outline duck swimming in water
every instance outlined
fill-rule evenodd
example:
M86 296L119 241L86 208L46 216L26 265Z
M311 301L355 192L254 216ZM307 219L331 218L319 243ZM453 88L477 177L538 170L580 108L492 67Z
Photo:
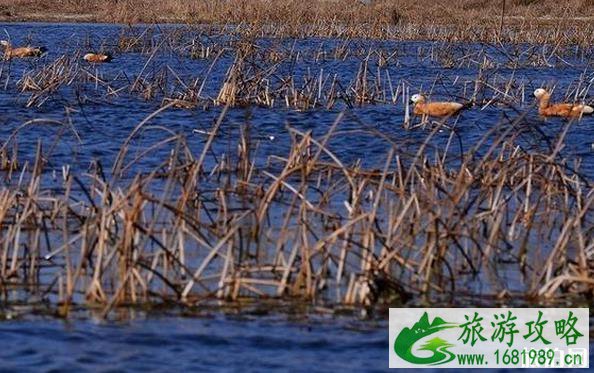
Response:
M585 114L592 114L594 111L593 107L583 104L562 103L552 104L550 102L551 94L543 88L539 88L534 91L534 95L538 102L538 113L542 116L578 117Z
M437 117L442 117L454 115L463 109L465 105L460 103L454 102L427 102L425 97L420 94L416 94L411 97L411 101L414 105L413 113L416 115L427 115Z
M30 46L13 48L10 42L4 40L0 40L0 45L4 47L4 59L8 60L14 58L38 57L45 53L45 48L41 47L32 47Z
M110 55L98 53L88 53L83 56L84 60L91 63L100 63L109 62L113 59Z

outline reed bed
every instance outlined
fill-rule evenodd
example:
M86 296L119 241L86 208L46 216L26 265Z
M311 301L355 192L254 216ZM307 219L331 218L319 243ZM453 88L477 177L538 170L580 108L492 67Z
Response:
M229 24L256 27L263 33L273 36L296 37L343 37L388 38L414 40L500 41L513 42L543 42L560 41L568 45L579 44L584 46L592 45L592 18L594 3L590 0L572 0L561 2L550 0L525 1L521 0L492 1L476 0L418 2L413 0L340 0L341 5L337 6L338 0L316 0L305 2L290 0L220 0L208 1L154 0L111 0L99 2L88 0L50 0L41 2L33 0L2 0L0 18L6 20L113 22L128 24L141 23L182 23L216 25Z
M288 127L293 142L285 154L272 157L260 166L253 156L259 145L245 125L233 145L236 154L210 154L225 120L228 105L210 130L205 133L204 146L198 151L189 148L183 135L171 135L139 154L129 152L139 131L169 107L158 110L137 126L124 142L109 172L97 164L90 173L76 174L67 169L49 179L43 147L38 146L34 164L15 165L4 170L5 185L0 192L0 296L4 302L46 300L59 306L59 313L66 316L73 305L84 304L102 308L105 316L117 306L160 302L196 306L208 301L253 298L297 299L316 304L359 305L396 304L420 295L436 300L468 296L487 296L500 298L548 299L570 294L588 296L594 287L594 193L591 182L580 175L574 162L563 157L564 138L572 123L568 123L548 147L537 140L528 145L523 137L535 138L539 132L522 115L492 128L477 145L463 152L456 149L456 134L453 130L446 145L438 148L432 140L442 127L438 125L411 153L395 142L387 149L382 169L365 169L359 163L345 164L332 152L332 139L340 135L341 113L323 137ZM156 169L128 176L131 165L161 147L170 148L169 156ZM3 151L13 147L16 136L4 143Z
M303 47L296 42L266 43L267 39L241 35L230 36L184 28L169 30L150 28L123 28L116 43L103 47L120 56L133 54L142 56L143 67L135 72L121 70L117 73L105 74L102 69L84 63L80 57L85 52L78 50L53 58L43 58L28 69L14 69L12 60L0 63L0 82L5 90L19 89L27 107L39 107L55 97L74 96L79 102L100 97L106 101L128 93L147 101L160 100L163 104L188 109L199 107L255 105L272 108L283 107L300 110L321 108L350 107L372 104L390 104L407 103L407 92L422 89L431 92L435 86L447 87L457 99L485 108L490 105L525 106L530 103L530 90L535 88L534 83L516 75L515 71L523 68L587 66L593 50L529 45L521 47L510 45L474 45L438 42L415 45L370 45L349 39L325 42ZM416 65L436 66L446 69L471 69L477 72L474 77L437 74L431 87L415 87L406 79L398 78L398 68ZM564 95L572 101L588 101L593 78L586 68ZM161 57L171 55L184 58L205 60L199 72L189 74L180 70L175 61L162 62ZM330 62L348 64L350 70L337 71ZM227 70L224 78L214 71Z
M339 306L372 307L406 303L412 299L451 303L474 298L533 301L591 297L594 286L594 194L592 180L580 173L580 163L565 152L566 136L577 122L565 121L555 136L547 135L530 114L532 88L556 82L524 80L516 71L528 67L587 66L593 49L579 45L570 46L561 35L554 44L507 44L501 43L464 45L451 38L411 46L379 43L373 46L353 39L357 32L341 32L342 39L301 46L298 38L310 36L307 24L292 39L279 41L261 36L291 33L267 24L244 23L209 26L123 28L115 43L87 41L120 57L133 56L142 62L134 72L83 64L80 49L23 64L9 60L0 62L1 93L15 93L15 102L33 110L56 106L65 110L64 119L31 119L16 127L0 146L0 300L7 304L45 302L67 317L75 306L98 307L106 318L116 307L162 303L197 308L210 302L273 299ZM156 110L139 123L123 141L111 165L94 161L88 170L71 169L69 163L57 168L51 157L58 142L69 136L80 142L79 134L69 115L76 110L84 111L85 104L110 105L123 96L155 103ZM229 111L253 107L299 110L335 110L336 119L323 135L288 126L281 130L291 136L286 148L262 161L257 152L269 138L254 133L250 121L229 124ZM495 105L506 108L498 122L480 123L486 129L481 139L469 147L461 138L455 117L440 121L410 121L407 103L411 90L428 93L445 92L479 111ZM341 129L346 118L361 125L354 135L381 139L386 144L380 167L366 166L362 160L348 161L339 157L335 143L354 132ZM404 119L394 115L402 131L420 131L425 137L413 142L379 131L375 125L358 119L354 107L382 104L405 112ZM163 124L174 109L221 111L213 125L190 134L175 132ZM410 64L424 64L442 68L429 87L417 87L394 71ZM54 129L55 137L49 148L40 140L34 155L23 155L21 140L35 124ZM589 101L594 77L586 69L562 92L569 101ZM189 73L163 56L200 62L200 68ZM147 144L141 134L149 130L164 133L155 143ZM472 69L474 76L447 75L442 72L458 68ZM326 68L325 61L350 66L344 72ZM190 145L189 135L201 137L200 147ZM155 168L138 167L148 157Z

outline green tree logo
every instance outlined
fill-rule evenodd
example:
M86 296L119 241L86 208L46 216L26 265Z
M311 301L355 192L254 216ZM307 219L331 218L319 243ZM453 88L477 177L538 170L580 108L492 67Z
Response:
M438 337L433 338L422 345L419 350L430 351L434 353L428 357L418 357L413 354L413 348L416 342L423 338L445 329L456 327L458 324L447 322L437 316L430 324L428 315L426 311L418 321L411 328L405 327L396 338L394 345L394 350L397 355L404 360L410 363L428 365L439 365L447 363L453 360L455 355L447 349L454 346L454 345Z

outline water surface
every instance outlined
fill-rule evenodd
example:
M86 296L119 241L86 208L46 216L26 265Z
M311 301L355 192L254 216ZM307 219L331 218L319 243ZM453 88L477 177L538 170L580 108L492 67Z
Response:
M65 166L82 175L100 162L107 175L123 142L138 123L160 107L163 99L182 89L179 79L186 84L196 79L206 79L203 97L214 99L234 58L233 53L224 53L208 74L212 59L189 59L185 49L165 48L154 55L140 51L119 52L117 42L123 27L110 25L1 24L16 45L29 43L48 46L48 54L39 60L20 60L2 64L0 99L0 138L7 139L26 121L40 118L70 123L74 132L48 122L32 124L14 136L20 163L33 162L38 144L42 145L47 161L45 175L49 180ZM42 370L47 371L80 370L107 371L223 370L370 371L387 369L387 324L385 320L362 321L355 317L301 317L293 319L283 316L249 317L216 314L210 317L144 316L123 322L96 322L90 317L66 322L50 318L29 318L0 322L0 369L8 371ZM357 51L375 49L394 53L395 59L382 68L377 65L378 57L371 58L370 69L386 79L387 72L395 85L404 84L411 92L430 91L435 98L463 100L469 97L474 82L481 73L492 86L482 94L486 100L509 81L512 86L510 103L474 107L455 119L454 126L461 140L454 154L468 150L493 126L529 109L526 121L540 129L539 136L523 136L523 144L539 147L547 146L545 139L554 139L566 122L561 119L541 120L531 107L533 88L555 84L555 97L560 100L580 86L581 97L591 104L594 96L587 88L594 78L589 51L566 55L563 61L552 55L545 62L538 55L551 51L542 46L537 57L522 56L511 63L509 52L530 46L494 46L413 42L351 40L347 46L350 54L345 59L329 57L345 41L324 39L280 40L263 38L255 41L259 47L299 51L308 57L295 64L289 61L278 66L278 77L292 76L302 80L321 73L338 79L346 86L353 84L366 53ZM274 108L255 106L231 108L224 120L220 135L213 146L216 154L233 153L242 126L249 124L251 137L258 145L254 159L259 164L265 164L271 155L285 156L291 141L288 126L320 136L326 133L341 112L346 112L329 147L346 165L361 161L364 167L382 169L388 149L396 142L402 151L414 153L431 128L404 129L402 125L405 109L401 98L351 107L342 101L330 109L320 107L303 111L278 106ZM115 52L114 64L83 67L114 88L129 86L136 79L148 83L164 76L163 89L150 98L125 89L114 95L90 80L62 87L45 101L26 107L32 93L19 90L19 79L41 69L64 55L79 57L82 51L101 49ZM141 131L131 144L130 158L173 133L184 135L194 155L199 155L205 143L205 136L195 133L195 129L208 131L221 113L221 107L210 106L206 109L168 110L151 121L151 126ZM581 171L590 183L594 175L594 117L571 125L563 153L568 159L581 161ZM162 147L144 156L125 172L128 178L155 168L171 152L171 147ZM202 35L204 43L225 43L230 36L213 37ZM442 145L448 140L449 132L436 134L434 145ZM494 61L494 65L484 70L480 67L483 57ZM151 37L155 44L162 43L158 31ZM511 283L520 282L518 273L506 280ZM326 51L322 57L313 58L317 51ZM216 161L209 156L206 162L211 165Z
M383 322L359 322L347 319L319 318L296 320L288 320L284 317L217 316L204 318L156 317L117 323L102 323L85 320L67 322L56 320L16 321L0 323L0 359L3 371L99 371L103 372L128 371L241 371L258 372L267 370L280 371L387 371L387 324Z

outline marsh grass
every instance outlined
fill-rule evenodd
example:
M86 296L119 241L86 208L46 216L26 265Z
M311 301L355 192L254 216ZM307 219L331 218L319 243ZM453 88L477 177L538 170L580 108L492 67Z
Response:
M13 69L14 60L5 60L0 63L0 82L6 91L16 86L28 107L41 107L49 100L73 93L80 103L99 97L106 102L123 94L132 94L146 101L160 100L164 105L187 109L215 106L243 106L254 105L271 108L284 107L303 111L321 108L329 109L345 107L407 103L406 92L422 90L430 94L438 85L456 93L453 98L485 109L492 105L511 107L525 106L531 102L530 90L536 87L529 81L516 77L516 71L525 68L573 67L587 64L592 57L593 49L563 46L561 42L555 45L475 44L455 42L437 42L421 44L417 47L389 44L370 45L348 38L329 42L323 40L305 47L296 47L297 40L264 44L257 31L241 26L227 26L223 35L218 29L188 26L171 28L157 26L141 27L123 27L117 40L108 45L87 40L85 44L98 44L117 55L135 54L145 59L142 68L137 72L123 71L115 75L105 76L101 69L80 61L84 50L75 51L51 59L46 56L31 63L27 69ZM440 66L443 70L429 87L411 87L409 81L393 76L398 67L411 64L411 57L418 64ZM571 102L587 101L593 79L586 69L564 95ZM174 63L154 62L165 55L203 60L207 64L195 74L181 73ZM326 70L323 64L332 61L355 66L350 74L337 74L336 70ZM474 78L446 75L448 69L472 69L477 72ZM223 69L227 71L222 81L212 73ZM298 65L308 66L304 73L294 68ZM500 72L503 68L509 71L504 77ZM540 83L554 85L554 81Z
M152 0L109 0L100 2L89 0L50 0L46 1L22 0L12 1L0 0L3 11L0 17L9 20L60 20L126 23L177 23L219 25L241 25L256 29L262 34L279 37L328 37L385 38L413 40L486 41L501 42L550 42L561 39L564 44L578 44L583 46L592 45L592 15L594 11L594 4L589 0L571 0L562 2L551 0L543 0L532 2L506 1L505 13L501 14L501 2L472 0L419 2L414 0L374 0L369 4L356 0L315 0L306 2L291 0L218 0L210 1Z
M412 298L456 302L457 297L540 300L591 296L594 255L594 193L591 180L580 174L579 163L564 154L566 134L577 123L569 121L552 137L529 119L531 85L515 77L516 68L566 63L567 56L587 60L588 54L577 47L491 45L473 49L447 42L417 49L415 57L445 67L471 67L477 71L473 79L439 75L425 91L430 94L438 87L456 87L461 99L479 110L495 104L509 109L498 123L487 123L483 137L470 148L464 148L453 117L440 121L403 119L402 128L423 131L426 137L411 145L358 120L350 108L365 105L403 105L406 114L409 93L420 89L390 75L390 66L398 66L403 50L360 46L348 37L328 47L323 44L302 51L285 45L258 45L259 26L234 25L222 40L213 36L221 30L189 27L166 32L158 28L124 28L113 47L119 53L136 53L147 60L139 72L107 79L100 70L80 62L81 51L53 58L45 57L16 72L10 60L0 64L0 81L6 91L19 91L27 107L40 107L63 94L78 101L129 95L162 105L139 123L124 140L112 164L94 163L88 172L49 169L53 147L66 135L81 139L70 120L33 119L18 126L0 147L0 173L4 182L0 192L0 299L7 303L41 300L57 306L59 314L66 317L76 304L100 308L104 317L119 306L160 303L197 307L212 300L289 299L316 304L367 306L403 303ZM254 135L247 120L235 136L224 136L229 109L255 105L267 108L284 107L297 110L340 109L333 125L321 136L287 126L290 142L284 151L261 162L255 157L264 139ZM340 128L346 116L362 125L359 134L383 139L387 145L380 168L368 168L360 161L347 163L333 150L333 141L349 134ZM151 123L175 108L194 109L216 105L221 114L211 127L192 134L203 138L199 149L189 146L187 136ZM30 162L19 159L19 137L35 124L55 128L55 139L49 149L40 141ZM147 67L161 52L206 60L207 68L197 75L183 76L172 66ZM356 61L353 75L345 80L320 68L299 74L282 66L323 61ZM589 98L593 77L584 73L563 93L568 100L579 101ZM203 87L211 84L213 69L227 62L224 78L210 96ZM144 130L163 131L163 136L153 144L139 143ZM135 165L159 152L158 166L138 171ZM222 154L214 148L221 141L231 150ZM513 67L505 77L496 71L498 66ZM503 60L493 57L493 48L507 57ZM446 143L435 140L446 133Z
M107 178L99 166L90 174L75 174L64 168L60 177L49 182L43 170L47 161L42 145L38 146L34 164L4 168L3 174L11 186L0 192L0 292L5 303L33 297L61 305L60 314L67 315L71 304L88 304L102 307L105 315L119 305L168 302L195 306L213 299L238 300L246 297L292 299L333 304L373 306L379 302L399 303L415 295L452 300L457 296L522 297L526 299L545 299L568 294L590 294L592 287L594 193L591 183L581 176L572 161L561 156L565 135L573 123L569 121L556 138L527 144L523 138L544 136L522 116L493 127L476 146L462 153L454 151L457 134L452 130L446 147L436 148L432 140L442 126L430 131L414 153L404 152L397 142L386 151L383 169L368 169L343 163L329 146L334 136L340 136L341 113L326 134L316 137L289 127L293 140L285 155L270 157L268 164L260 167L252 157L258 145L245 125L234 147L237 153L210 158L211 146L217 141L229 104L206 134L204 146L198 153L189 148L183 135L171 135L137 155L129 151L139 130L172 106L168 105L141 122L124 142ZM131 166L156 149L170 148L169 156L155 169L128 176ZM512 273L521 274L521 284L504 280ZM2 148L3 153L15 144L16 134Z
M216 105L244 106L253 105L272 108L283 107L300 110L384 104L406 103L406 91L422 89L430 94L437 85L457 91L455 99L485 108L492 105L511 107L524 106L530 102L530 90L536 88L528 81L516 78L516 70L524 68L563 67L586 64L592 56L592 50L546 45L472 45L454 42L425 43L416 48L384 45L365 45L350 39L327 43L323 41L305 48L296 48L294 43L273 43L264 46L259 38L238 27L229 29L229 34L222 35L191 27L164 29L157 27L123 28L117 41L107 48L120 55L134 53L146 57L141 70L134 73L123 71L108 78L97 68L81 61L80 57L85 51L77 51L51 59L45 57L34 63L19 76L13 72L11 59L0 64L0 81L6 91L14 84L26 100L26 106L41 106L67 89L71 89L79 100L85 101L98 94L107 99L124 94L136 95L146 101L159 100L165 105L188 109ZM399 66L411 63L411 58L422 64L439 66L445 71L436 77L431 87L410 87L409 81L391 76ZM174 64L154 63L159 57L166 54L187 58L202 58L207 64L197 75L178 72ZM588 100L593 77L585 71L565 95L566 99L577 102ZM318 66L331 60L356 66L350 76ZM447 69L475 69L476 77L445 76ZM227 70L224 80L214 79L213 71ZM297 71L294 67L299 64L308 66L305 72ZM512 72L503 76L499 72L502 68ZM211 89L218 84L216 93Z

